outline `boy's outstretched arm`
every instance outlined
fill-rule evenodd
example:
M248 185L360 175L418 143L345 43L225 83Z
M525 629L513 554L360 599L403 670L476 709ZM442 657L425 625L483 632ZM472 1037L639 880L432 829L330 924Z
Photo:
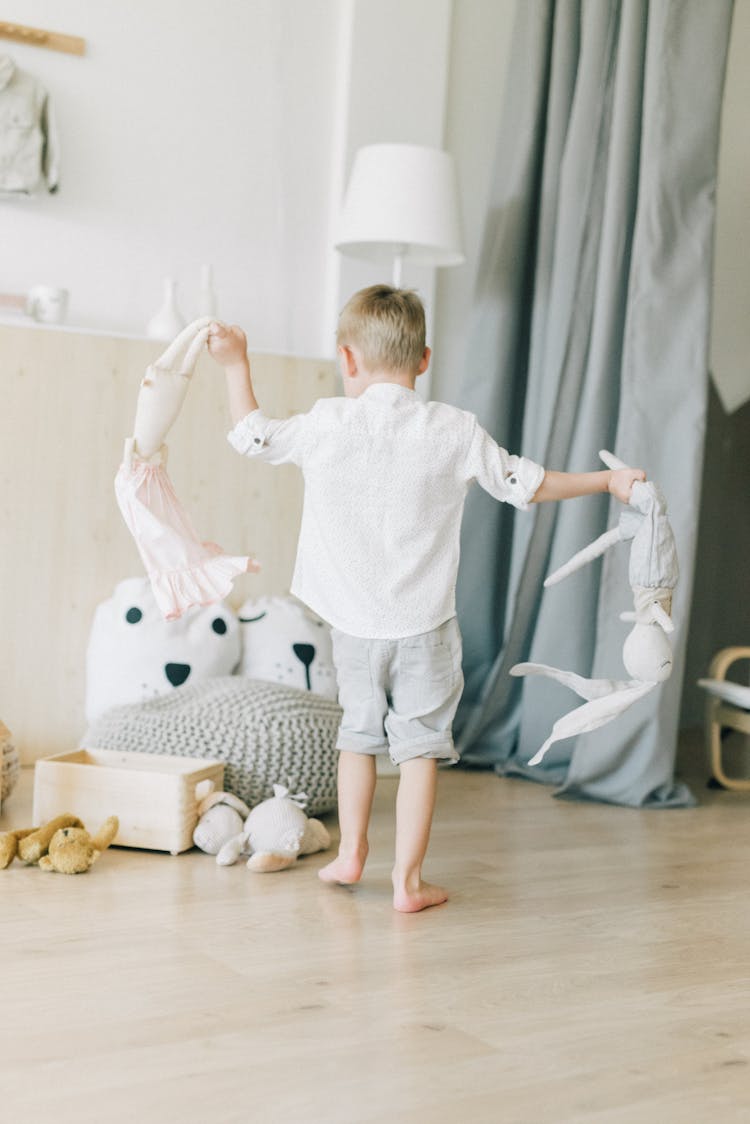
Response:
M624 503L628 504L632 486L635 481L645 481L646 475L642 469L628 468L578 474L552 471L547 471L541 484L530 502L556 501L599 493L608 492Z
M250 413L259 408L253 389L249 362L247 355L247 343L245 334L238 326L228 328L215 322L210 328L208 339L208 350L212 357L226 369L227 387L232 424L235 425Z

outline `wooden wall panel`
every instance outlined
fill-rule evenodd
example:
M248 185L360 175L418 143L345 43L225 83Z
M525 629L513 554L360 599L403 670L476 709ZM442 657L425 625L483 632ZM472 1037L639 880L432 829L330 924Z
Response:
M156 342L0 324L0 711L26 761L76 746L85 726L83 710L85 650L93 611L120 579L142 573L141 561L116 507L113 485L125 438L132 430L138 386L145 366L163 350ZM291 576L301 508L302 480L295 466L270 467L239 457L225 441L229 420L222 370L206 356L201 360L183 410L169 438L169 473L202 538L218 541L230 553L254 553L264 566L260 574L243 576L236 583L232 601L237 607L246 596L287 591ZM307 410L319 396L335 393L336 377L333 362L261 355L253 357L254 382L262 408L275 417Z

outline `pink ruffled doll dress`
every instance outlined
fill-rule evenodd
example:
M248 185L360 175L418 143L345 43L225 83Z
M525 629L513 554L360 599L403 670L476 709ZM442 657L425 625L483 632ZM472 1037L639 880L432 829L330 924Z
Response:
M179 414L198 357L207 340L212 320L205 318L194 321L180 333L156 362L147 368L139 392L133 437L126 439L123 462L115 479L115 492L122 515L136 543L158 604L166 619L176 619L190 607L210 604L221 600L230 592L233 580L241 573L259 570L258 562L247 556L229 556L215 543L201 541L177 496L166 471L167 450L163 440Z

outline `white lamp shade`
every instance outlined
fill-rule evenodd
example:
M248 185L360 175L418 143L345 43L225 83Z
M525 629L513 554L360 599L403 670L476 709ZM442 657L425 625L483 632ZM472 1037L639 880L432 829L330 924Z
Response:
M418 265L435 266L459 265L464 261L458 209L457 180L452 156L442 150L406 144L377 144L361 148L356 154L342 213L335 247L343 253L359 258L384 263L398 257Z

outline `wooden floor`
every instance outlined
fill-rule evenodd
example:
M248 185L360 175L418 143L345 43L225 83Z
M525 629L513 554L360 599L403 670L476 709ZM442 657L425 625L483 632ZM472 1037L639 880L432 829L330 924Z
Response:
M198 851L177 857L115 848L87 875L70 878L16 865L0 874L4 969L0 1055L0 1121L42 1120L62 1124L172 1123L240 1124L542 1124L638 1122L718 1124L750 1120L750 798L694 786L702 802L698 809L650 812L556 801L546 788L481 773L450 771L443 774L428 875L452 891L449 904L415 916L391 910L389 886L395 780L379 779L366 882L351 890L323 886L315 875L328 856L309 856L283 874L253 875L241 865L223 869ZM0 828L29 820L31 776L26 770L21 787L5 805Z

